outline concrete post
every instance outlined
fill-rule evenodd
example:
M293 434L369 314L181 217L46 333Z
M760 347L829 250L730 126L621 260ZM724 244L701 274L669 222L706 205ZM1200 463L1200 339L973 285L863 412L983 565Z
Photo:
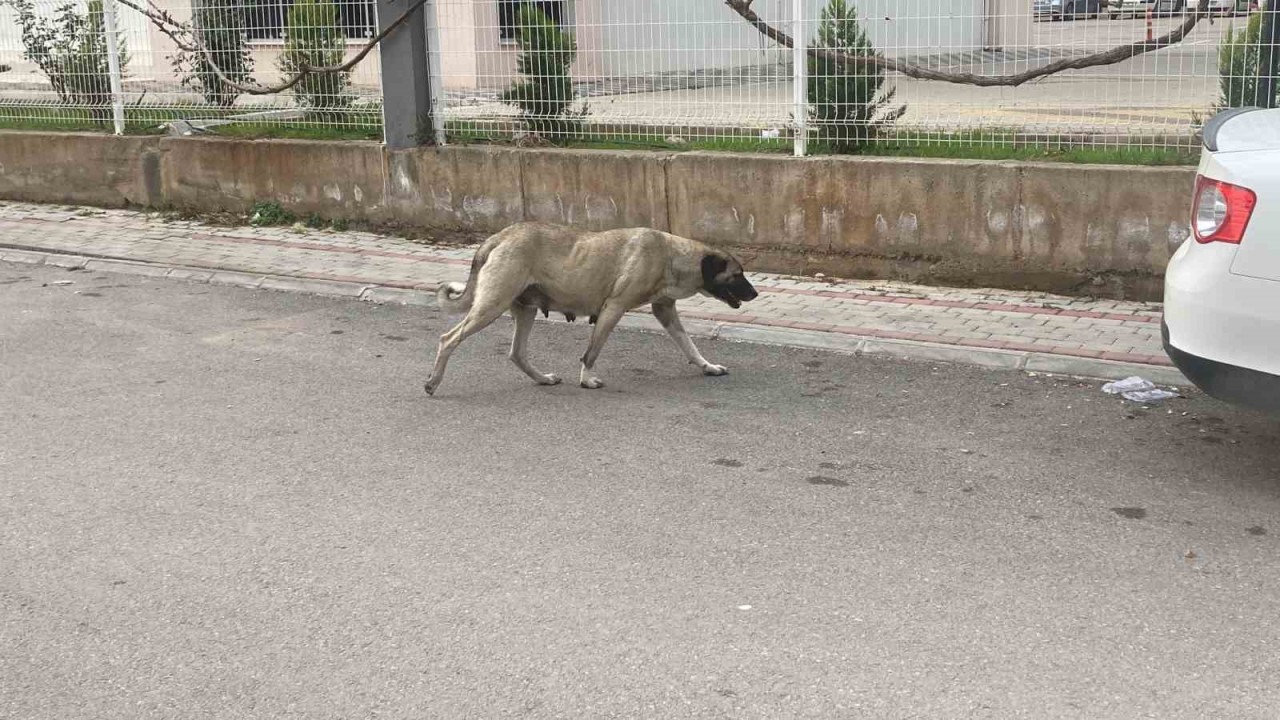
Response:
M433 142L433 134L426 36L427 30L423 9L419 8L411 19L392 33L379 44L383 101L384 141L388 148L399 149L415 147ZM379 32L397 20L409 4L408 0L375 0Z

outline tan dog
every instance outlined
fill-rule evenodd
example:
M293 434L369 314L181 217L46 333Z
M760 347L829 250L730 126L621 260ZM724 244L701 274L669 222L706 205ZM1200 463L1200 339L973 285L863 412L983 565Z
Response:
M445 283L438 290L439 305L449 312L467 312L462 321L442 335L432 373L424 388L432 395L443 379L450 355L464 339L483 329L509 309L516 323L509 358L535 382L549 386L561 382L557 375L541 373L530 365L526 356L527 341L537 313L559 312L572 322L577 315L589 316L595 327L581 365L580 386L595 389L604 384L591 373L607 337L626 312L650 303L654 314L692 364L699 366L706 375L725 375L728 369L709 362L700 354L682 326L674 302L701 293L713 296L735 308L758 295L744 275L741 263L731 255L695 241L648 228L638 228L591 232L542 223L520 223L501 231L484 242L474 255L467 284Z

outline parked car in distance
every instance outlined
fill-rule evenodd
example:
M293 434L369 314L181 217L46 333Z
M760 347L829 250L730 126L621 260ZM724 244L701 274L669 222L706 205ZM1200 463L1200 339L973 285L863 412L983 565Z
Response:
M1166 353L1187 378L1208 394L1227 402L1280 414L1280 110L1232 109L1217 115L1204 126L1202 154L1195 183L1191 215L1192 234L1177 250L1167 266L1162 329Z
M1224 16L1230 16L1246 14L1258 8L1257 0L1210 0L1209 9L1211 13ZM1192 0L1192 6L1196 3Z
M1183 14L1197 5L1198 0L1108 0L1107 12L1113 20L1123 16L1144 16L1149 12L1157 16L1163 16ZM1225 16L1248 13L1257 7L1257 0L1210 0L1209 9L1211 13Z
M1033 15L1036 19L1069 20L1100 17L1105 11L1107 0L1033 0Z
M1158 0L1110 0L1109 3L1108 13L1112 19L1128 16L1145 16L1149 11L1154 12L1156 8Z

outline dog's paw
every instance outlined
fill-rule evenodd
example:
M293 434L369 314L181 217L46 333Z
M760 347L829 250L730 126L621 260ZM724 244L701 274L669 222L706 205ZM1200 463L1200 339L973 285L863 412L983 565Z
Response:
M428 396L432 396L437 388L438 384L431 379L427 380L423 387L425 392Z
M590 377L580 381L580 387L587 389L598 389L604 387L604 382L598 378L594 377Z
M537 381L539 385L551 386L560 384L562 382L561 378L554 374L548 373L543 376L543 378Z
M721 365L711 364L709 363L702 368L703 374L707 376L720 376L727 375L729 372L727 367Z

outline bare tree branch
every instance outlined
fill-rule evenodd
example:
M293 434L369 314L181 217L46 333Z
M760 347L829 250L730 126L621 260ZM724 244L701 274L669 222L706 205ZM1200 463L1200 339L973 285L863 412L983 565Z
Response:
M1110 50L1077 58L1068 58L1012 75L995 76L937 70L876 55L855 55L824 48L808 48L808 55L848 66L878 67L914 78L986 87L998 86L1015 87L1036 79L1065 71L1116 64L1132 58L1177 44L1205 17L1211 17L1208 10L1210 0L1199 0L1197 7L1189 13L1183 23L1166 35L1146 41L1119 46ZM152 0L148 0L145 8L133 0L116 1L142 14L182 50L201 54L222 83L246 94L255 95L277 94L291 88L310 74L346 72L356 66L384 39L403 24L430 0L414 0L398 18L366 43L359 52L348 61L336 66L303 66L298 73L273 86L247 85L231 80L218 65L212 53L199 37L199 33L188 25L177 21ZM766 22L751 7L753 0L724 0L725 4L764 35L784 47L792 48L795 42L791 36Z
M1146 41L1119 46L1107 51L1076 58L1067 58L1016 74L995 76L936 70L875 55L853 55L835 50L811 47L807 51L808 55L849 66L878 67L903 74L912 78L986 87L999 86L1019 86L1032 80L1066 71L1116 64L1140 55L1178 44L1204 17L1211 17L1208 11L1209 0L1199 0L1198 6L1191 10L1182 24L1166 35ZM752 0L724 0L725 4L763 34L780 45L789 48L794 46L794 38L764 21L751 7Z
M322 73L337 73L349 71L365 58L379 43L409 19L413 14L430 0L416 0L393 22L366 43L360 51L348 61L336 66L311 66L302 61L300 71L275 86L247 85L231 80L217 64L212 53L199 37L199 32L187 25L177 21L164 10L158 7L153 0L148 0L148 7L144 8L132 0L116 0L117 2L142 14L183 51L200 53L222 83L246 94L255 95L279 94L293 87L308 75Z

